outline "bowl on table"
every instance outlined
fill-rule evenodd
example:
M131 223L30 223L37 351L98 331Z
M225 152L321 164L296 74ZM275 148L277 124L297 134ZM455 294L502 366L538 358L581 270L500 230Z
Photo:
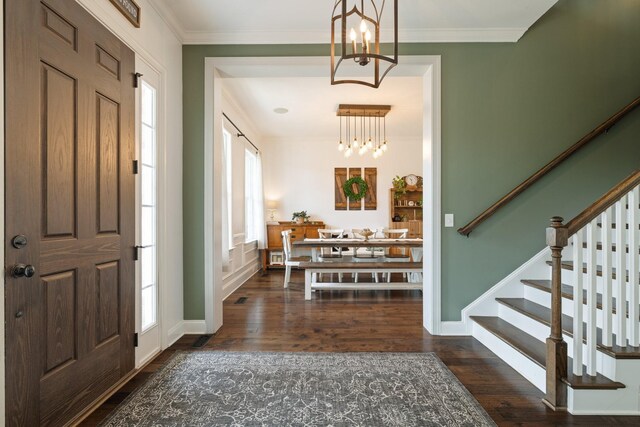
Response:
M359 230L354 230L354 233L358 235L363 237L365 241L368 241L370 237L374 235L376 233L375 232L367 228Z

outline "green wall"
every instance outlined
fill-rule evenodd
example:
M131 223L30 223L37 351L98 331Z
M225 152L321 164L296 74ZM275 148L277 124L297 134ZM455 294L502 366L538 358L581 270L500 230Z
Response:
M636 0L561 0L516 44L402 44L401 55L442 55L442 176L443 212L456 214L456 228L467 222L539 168L640 94L640 3ZM640 110L637 110L558 169L538 183L466 238L447 228L442 233L442 320L458 320L464 307L544 247L544 231L551 216L560 215L570 219L621 179L640 166ZM316 56L329 54L328 45L261 45L257 46L183 46L184 106L184 215L185 319L204 319L203 259L203 78L205 57L248 56Z

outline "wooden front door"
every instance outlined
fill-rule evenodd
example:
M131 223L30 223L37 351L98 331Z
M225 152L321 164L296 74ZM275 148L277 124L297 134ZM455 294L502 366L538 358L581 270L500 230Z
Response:
M6 424L12 426L63 425L89 406L134 368L134 182L133 171L134 121L133 52L95 20L73 0L5 0L6 176L6 276Z

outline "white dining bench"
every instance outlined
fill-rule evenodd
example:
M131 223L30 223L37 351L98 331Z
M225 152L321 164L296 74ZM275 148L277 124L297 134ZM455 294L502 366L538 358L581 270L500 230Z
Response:
M407 282L340 282L336 283L332 282L318 282L316 279L320 273L422 273L423 266L421 262L371 262L365 263L343 262L315 262L301 262L299 268L304 269L305 273L305 300L311 300L312 290L422 290L423 286L422 282L411 281ZM410 277L421 277L421 274L410 274Z

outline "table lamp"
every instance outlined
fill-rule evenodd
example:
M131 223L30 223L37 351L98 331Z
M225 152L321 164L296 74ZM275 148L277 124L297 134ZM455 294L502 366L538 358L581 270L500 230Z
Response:
M278 202L275 200L268 200L267 203L267 210L269 214L269 222L275 222L275 213L277 212L278 206Z

